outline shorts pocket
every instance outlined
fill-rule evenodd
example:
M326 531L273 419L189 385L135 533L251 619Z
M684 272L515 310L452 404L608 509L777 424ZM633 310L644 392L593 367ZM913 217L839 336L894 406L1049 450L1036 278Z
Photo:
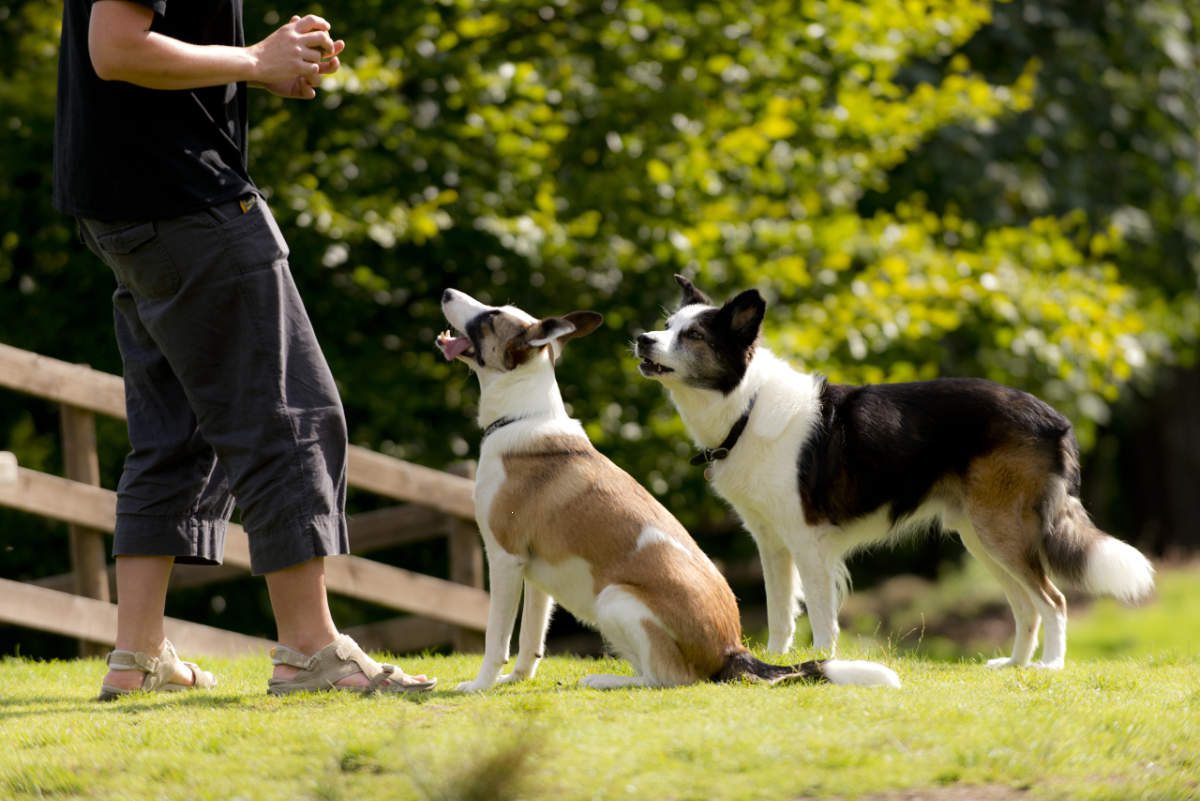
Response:
M136 298L160 299L172 296L181 287L181 277L167 249L159 237L155 222L145 222L97 233L94 239L122 284L129 288Z
M282 262L286 262L289 252L286 242L271 213L260 199L244 213L216 229L222 240L222 249L228 266L242 274L269 269Z

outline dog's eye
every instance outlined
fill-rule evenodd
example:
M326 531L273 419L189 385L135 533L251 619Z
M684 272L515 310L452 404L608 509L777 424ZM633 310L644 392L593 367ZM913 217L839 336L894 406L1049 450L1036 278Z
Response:
M681 333L681 337L689 340L701 342L705 341L705 336L703 332L697 329L687 329Z

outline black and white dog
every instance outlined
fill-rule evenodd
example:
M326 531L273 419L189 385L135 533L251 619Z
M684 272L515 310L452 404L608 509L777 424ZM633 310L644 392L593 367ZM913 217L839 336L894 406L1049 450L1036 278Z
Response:
M757 543L763 567L768 608L769 650L779 653L790 650L800 598L810 614L815 648L834 654L838 634L837 609L849 583L844 558L854 549L935 525L958 533L966 547L1000 583L1012 608L1017 629L1011 657L989 660L991 667L1030 665L1040 624L1046 625L1040 667L1062 668L1066 649L1067 604L1048 573L1095 593L1107 593L1129 602L1143 597L1153 589L1153 567L1139 551L1095 528L1079 500L1078 451L1070 423L1049 405L1026 393L985 380L960 379L859 386L830 384L819 376L797 371L758 344L766 303L757 290L748 290L717 307L685 277L675 276L684 291L681 306L667 321L665 330L639 334L635 347L642 375L663 382L700 452L694 463L709 462L712 487L734 508Z

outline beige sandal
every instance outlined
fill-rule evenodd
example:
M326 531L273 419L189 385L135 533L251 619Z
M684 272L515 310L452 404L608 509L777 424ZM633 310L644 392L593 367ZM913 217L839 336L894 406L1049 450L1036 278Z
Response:
M145 676L141 688L129 689L103 684L97 700L106 702L132 693L147 692L173 692L195 689L210 689L216 686L216 681L211 673L200 669L195 663L180 661L172 642L166 639L160 652L156 655L119 649L111 651L105 661L111 670L131 670L144 672ZM187 667L193 675L193 684L178 684L174 680L179 663Z
M272 664L296 667L300 671L289 679L269 679L267 692L272 695L283 695L295 692L337 690L371 694L375 692L415 692L431 690L436 684L436 679L416 680L394 665L378 663L367 655L352 638L340 633L332 643L310 656L279 644L271 649ZM370 680L366 687L338 686L336 681L360 672Z

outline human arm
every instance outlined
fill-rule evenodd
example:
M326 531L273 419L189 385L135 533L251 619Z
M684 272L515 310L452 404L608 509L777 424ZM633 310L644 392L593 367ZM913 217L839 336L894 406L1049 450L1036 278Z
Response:
M150 8L124 0L97 0L92 7L88 38L91 60L97 75L104 80L119 80L147 88L169 90L190 89L243 81L264 86L278 94L305 99L316 96L312 84L319 76L338 69L337 55L345 45L341 41L334 42L329 34L329 23L314 15L295 17L260 42L246 47L192 44L151 31L153 12Z

